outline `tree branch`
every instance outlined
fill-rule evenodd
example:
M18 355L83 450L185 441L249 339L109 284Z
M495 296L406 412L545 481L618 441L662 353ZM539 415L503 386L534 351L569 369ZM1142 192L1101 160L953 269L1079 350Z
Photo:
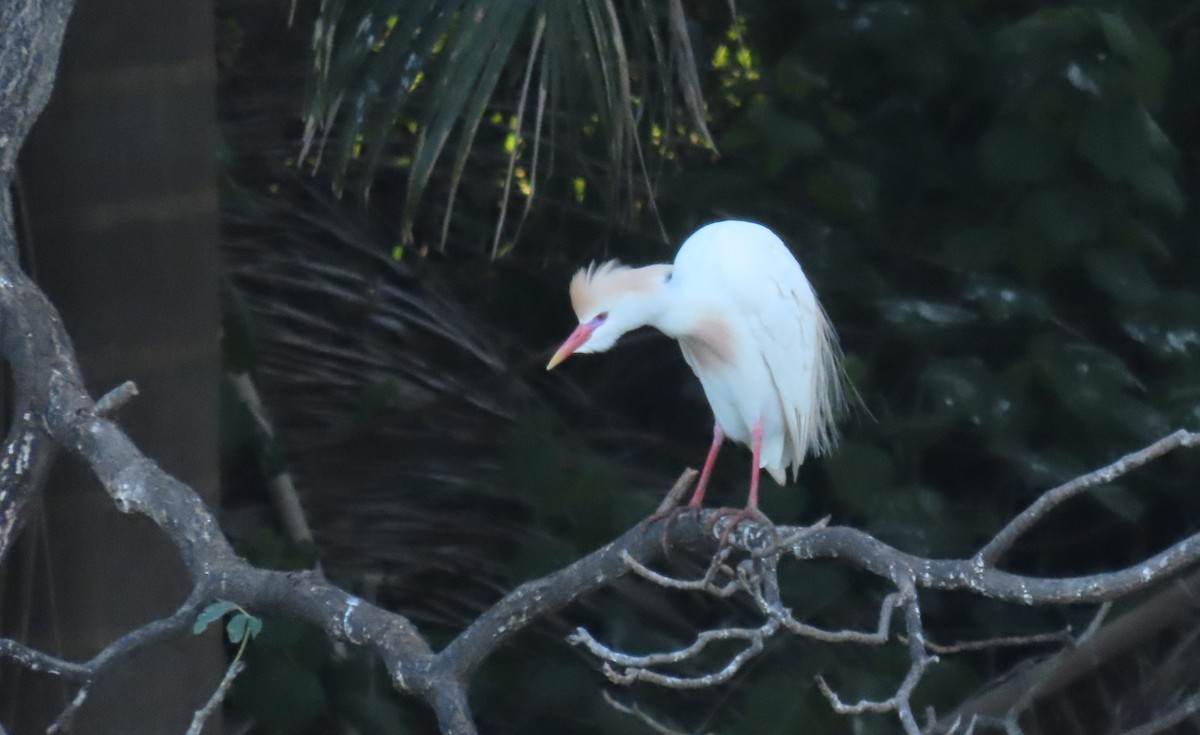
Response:
M1044 578L1016 575L991 566L1022 534L1067 499L1113 479L1176 448L1200 446L1200 435L1180 431L1120 460L1043 494L970 560L928 559L907 554L853 528L828 527L825 519L810 527L778 527L770 530L746 521L729 534L729 546L719 550L701 579L677 580L648 568L631 554L623 558L629 570L663 588L699 591L721 598L742 594L751 598L764 620L758 628L725 627L702 631L692 644L669 652L632 655L606 646L582 628L575 631L568 641L582 645L603 662L603 673L614 683L646 682L669 688L709 687L731 679L748 660L761 653L767 640L783 632L829 643L852 642L884 646L890 639L890 619L897 606L903 610L906 630L900 641L908 647L911 667L891 698L844 703L823 678L817 677L817 686L838 713L894 712L907 735L921 732L909 702L926 669L937 661L935 652L1063 641L1063 633L1017 638L1002 637L944 648L926 641L917 589L956 590L1026 605L1102 603L1094 622L1078 640L1067 638L1063 658L1095 639L1112 600L1161 581L1200 560L1200 534L1191 535L1139 564L1112 572L1069 578ZM873 574L891 583L896 591L883 600L876 632L823 630L795 619L780 599L777 567L787 557L803 560L830 559ZM940 724L932 715L928 732L954 732L961 722L987 722L1015 733L1017 716L1029 707L1059 669L1053 665L1031 686L1027 676L1000 718L973 709L959 710ZM699 660L710 641L743 640L747 644L709 674L682 676L658 670ZM701 515L710 520L709 534L723 538L728 521L717 511ZM731 548L744 553L745 558L734 566Z
M1076 478L1043 494L1039 499L1011 521L986 545L978 552L977 557L983 564L992 565L1026 532L1040 521L1056 506L1094 487L1106 484L1136 468L1177 448L1200 446L1200 435L1180 430L1138 451L1126 455L1106 466Z

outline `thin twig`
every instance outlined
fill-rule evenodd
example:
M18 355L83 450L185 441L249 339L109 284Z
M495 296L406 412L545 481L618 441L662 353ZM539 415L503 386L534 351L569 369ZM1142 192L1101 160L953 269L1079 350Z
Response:
M822 676L816 676L817 686L838 714L876 713L895 712L900 720L906 735L920 735L920 729L911 710L911 696L929 665L937 661L936 657L927 655L918 599L912 581L902 581L900 592L905 611L906 627L908 634L910 657L910 668L893 695L885 700L873 700L865 699L853 704L847 704L835 693Z
M139 393L137 386L133 381L125 381L105 394L96 401L95 409L100 415L111 416Z
M1042 688L1047 682L1055 670L1055 667L1046 667L1040 670L1040 676L1030 677L1025 680L1022 695L1014 702L1005 715L1003 720L1006 731L1010 733L1019 733L1018 717L1028 709L1041 693ZM1112 603L1106 602L1100 605L1088 626L1075 642L1077 646L1087 642L1097 633L1111 609Z
M660 503L656 509L654 515L662 514L678 506L687 490L691 487L694 479L698 473L694 468L687 468L679 477Z
M651 570L626 552L621 557L633 572L653 583L665 588L682 590L705 591L720 597L728 597L737 591L737 581L733 570L724 563L732 551L731 547L723 547L714 554L704 575L700 579L689 580L673 578ZM715 581L718 574L724 572L733 579L727 585L717 585Z
M1177 448L1200 446L1200 434L1179 430L1142 449L1124 456L1109 465L1073 479L1044 493L1024 511L1014 518L977 553L975 558L983 565L992 565L1026 532L1058 505L1094 487L1105 484Z
M225 698L236 677L242 672L246 665L245 661L235 660L228 668L223 678L206 703L199 709L195 713L188 729L185 735L200 735L206 721Z
M585 628L579 628L566 639L573 645L582 645L595 655L612 664L625 667L646 669L650 667L682 662L692 658L703 651L713 641L741 640L752 641L756 638L766 637L774 633L777 624L769 623L757 628L720 628L702 631L693 643L683 648L670 652L641 655L632 655L619 652L609 648L595 640Z
M947 645L939 644L926 640L926 649L939 656L1009 647L1024 647L1056 643L1061 644L1071 643L1074 639L1068 630L1055 632L1022 636L1006 636L962 642Z

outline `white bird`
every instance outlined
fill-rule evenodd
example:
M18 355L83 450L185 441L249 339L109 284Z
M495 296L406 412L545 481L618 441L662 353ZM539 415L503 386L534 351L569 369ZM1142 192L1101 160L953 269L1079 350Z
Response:
M751 448L753 459L748 504L743 514L761 515L757 509L759 469L766 469L780 485L786 482L786 470L796 471L808 453L820 454L830 449L836 441L834 422L842 403L837 338L797 260L776 234L762 225L741 221L720 221L701 228L683 243L673 263L631 268L612 261L577 271L570 284L570 298L580 323L548 362L548 371L572 354L608 351L624 333L647 324L678 340L686 361L698 377L715 416L712 444L689 506L701 504L718 451L726 437Z

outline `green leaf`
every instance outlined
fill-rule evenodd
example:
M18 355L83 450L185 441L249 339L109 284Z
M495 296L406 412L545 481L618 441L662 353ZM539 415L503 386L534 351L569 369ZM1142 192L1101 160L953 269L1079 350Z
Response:
M453 45L448 47L446 62L433 88L432 100L421 122L402 215L406 228L413 222L418 204L435 166L457 122L461 119L465 120L464 136L472 137L487 101L490 97L508 54L529 9L528 2L516 2L495 4L474 0L467 3L460 16L459 26L455 29Z
M1131 183L1143 197L1156 201L1171 201L1176 195L1164 192L1167 188L1160 180L1167 174L1154 171L1171 162L1177 154L1172 144L1141 104L1127 104L1117 107L1095 106L1086 113L1081 125L1077 143L1079 152L1094 165L1109 181Z
M1152 105L1160 104L1170 70L1170 57L1152 33L1144 30L1134 30L1124 18L1112 12L1099 11L1098 16L1101 30L1110 49L1116 54L1127 60L1133 67L1134 89L1141 100Z
M932 488L914 485L888 488L887 492L876 498L875 506L865 530L880 539L910 553L926 556L955 556L970 552L969 539L964 525L956 522L945 503L943 495Z
M1163 166L1152 163L1146 163L1131 174L1130 180L1136 193L1144 201L1161 207L1171 214L1177 217L1183 214L1185 206L1185 196L1174 176Z
M799 157L811 157L820 152L825 146L824 138L818 129L806 121L781 114L765 106L756 106L751 112L749 117L768 145L764 147L761 141L755 141L755 148L764 149L763 154L766 161L766 168L769 173L779 172Z
M816 170L809 173L806 179L807 193L817 205L823 208L833 215L850 220L860 218L864 215L873 213L877 205L879 183L876 175L868 169L843 161L832 161L827 170Z
M1147 347L1160 358L1174 360L1189 360L1200 351L1200 296L1194 293L1182 291L1170 291L1149 302L1139 304L1122 319L1121 326L1128 336Z
M980 140L978 154L983 173L993 182L998 184L1021 183L1034 183L1045 179L1054 171L1063 152L1061 146L1052 138L1032 126L1008 123L1000 123L987 132Z
M1063 344L1052 340L1043 340L1036 345L1037 362L1044 369L1049 385L1078 423L1092 432L1132 440L1152 440L1170 431L1162 414L1135 395L1131 389L1145 390L1143 386L1125 364L1114 354L1095 345L1080 343Z
M984 312L991 320L1000 323L1021 316L1044 318L1050 314L1050 310L1041 294L1024 287L1009 279L987 273L973 272L968 278L963 291L964 298L981 306Z
M1047 488L1055 486L1087 470L1078 459L1070 453L1059 450L1050 449L1043 451L1035 451L1031 450L1015 451L1008 457L1014 461L1017 469L1030 487Z
M226 626L227 635L231 643L237 644L240 643L246 634L249 618L246 614L239 612L231 617Z
M1137 253L1145 255L1157 261L1170 260L1172 256L1171 249L1153 228L1132 217L1124 217L1110 226L1111 233L1119 243Z
M232 610L238 607L236 603L228 601L219 601L209 605L200 612L193 626L193 634L200 634L212 623L219 619Z
M975 321L977 317L973 312L953 304L917 299L881 299L874 302L884 319L896 325L916 329L936 329L960 326Z
M979 358L960 358L940 361L927 368L921 375L921 409L928 415L944 419L963 419L977 425L981 424L984 416L990 409L990 385L993 381L992 375Z
M1134 304L1143 303L1155 297L1158 291L1149 273L1142 264L1141 260L1126 250L1108 248L1089 250L1083 258L1089 275L1094 284L1118 301Z
M1074 188L1066 189L1047 189L1032 193L1021 205L1019 215L1022 220L1036 228L1056 244L1069 245L1093 241L1099 236L1101 221L1104 211L1101 205L1085 192Z
M1071 6L1064 8L1041 9L996 33L996 41L1001 52L1018 56L1039 56L1048 49L1078 41L1094 30L1097 22L1095 16L1086 9L1078 6Z

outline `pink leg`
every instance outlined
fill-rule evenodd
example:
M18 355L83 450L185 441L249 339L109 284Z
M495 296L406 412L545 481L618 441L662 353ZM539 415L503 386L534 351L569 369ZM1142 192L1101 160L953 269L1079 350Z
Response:
M746 507L740 511L736 511L729 509L718 510L714 515L714 520L710 523L715 523L718 518L732 516L721 535L719 541L720 546L725 546L732 531L743 521L749 518L753 518L768 527L775 534L774 527L766 517L758 508L758 489L761 470L760 465L763 434L763 424L761 418L752 429L752 469L749 496Z
M753 428L752 433L752 470L748 503L749 508L757 508L758 504L758 490L760 474L760 465L761 451L763 436L763 424L760 418Z
M689 503L689 507L696 508L701 505L712 470L719 451L725 438L725 434L719 424L714 421L713 440L699 479L697 486Z

